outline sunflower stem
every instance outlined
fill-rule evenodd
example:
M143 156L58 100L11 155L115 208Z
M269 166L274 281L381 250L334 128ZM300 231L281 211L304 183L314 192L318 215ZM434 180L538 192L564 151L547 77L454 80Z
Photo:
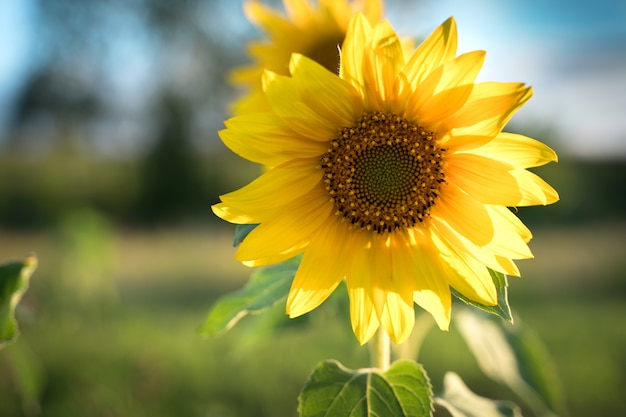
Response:
M372 366L379 369L384 370L388 369L390 365L391 349L391 343L388 333L381 327L379 327L370 344L371 352L371 358Z

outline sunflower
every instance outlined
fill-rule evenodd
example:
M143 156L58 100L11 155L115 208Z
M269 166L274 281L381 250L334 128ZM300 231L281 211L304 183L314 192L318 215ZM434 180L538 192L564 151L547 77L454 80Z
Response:
M221 139L234 153L270 168L244 188L222 196L212 210L221 218L236 224L259 224L239 246L235 258L250 266L266 265L304 254L288 295L286 311L293 318L317 308L344 279L350 300L350 314L353 331L363 345L381 325L396 344L406 340L414 326L414 302L430 313L442 330L448 329L451 313L451 287L468 298L484 305L497 305L496 290L488 269L516 276L520 273L513 261L533 257L527 245L532 234L508 207L551 204L559 199L555 189L526 169L557 160L556 154L544 144L522 135L501 132L508 120L531 96L533 90L522 83L474 82L486 54L479 50L457 56L457 30L453 17L442 24L414 51L406 56L394 29L385 21L373 25L360 13L352 20L343 44L339 77L304 55L292 54L289 77L266 71L263 86L272 111L238 116L226 121L226 129L220 132Z
M358 11L362 11L369 21L373 23L381 19L383 14L382 0L318 0L316 4L312 4L307 0L283 0L286 16L280 12L256 1L252 0L244 4L244 11L248 19L266 33L268 40L251 43L248 48L249 55L255 62L252 66L236 69L231 75L232 83L250 91L234 103L234 108L237 113L266 109L269 105L262 91L261 78L266 69L282 75L288 75L291 53L300 53L314 60L333 72L337 72L339 67L339 52L338 47L342 45L350 19Z

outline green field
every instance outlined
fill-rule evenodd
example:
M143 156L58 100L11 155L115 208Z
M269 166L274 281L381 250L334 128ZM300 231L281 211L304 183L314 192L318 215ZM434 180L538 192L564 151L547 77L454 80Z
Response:
M345 312L335 304L326 305L304 318L288 322L280 306L262 316L247 318L222 337L204 339L195 332L218 296L241 287L251 271L232 260L231 228L207 229L193 227L145 232L113 229L99 217L86 214L48 232L2 234L0 251L5 259L20 258L33 250L38 255L40 267L33 276L30 289L17 310L22 332L17 342L0 352L0 416L260 416L295 416L298 393L315 363L334 357L350 367L368 366L368 350L352 336ZM537 259L519 263L524 277L510 280L510 301L517 317L538 334L551 353L560 376L571 416L622 416L626 407L626 275L626 224L616 223L595 226L536 228L531 246ZM440 388L443 374L450 369L458 372L475 392L486 397L516 399L513 395L483 376L454 328L448 333L431 330L418 357L429 373L436 390ZM279 320L278 331L271 325Z

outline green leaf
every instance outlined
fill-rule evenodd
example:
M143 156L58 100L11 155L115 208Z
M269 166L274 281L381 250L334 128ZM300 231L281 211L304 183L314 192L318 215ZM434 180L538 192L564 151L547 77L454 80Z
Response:
M533 411L536 415L547 416L553 416L555 412L563 413L565 406L560 393L558 380L552 364L547 353L541 346L536 338L531 338L530 333L520 329L520 325L512 326L468 310L456 313L456 321L462 336L477 360L479 366L486 375L492 379L507 386L525 402Z
M394 362L387 371L371 368L355 370L347 369L337 361L329 360L321 363L315 368L299 397L299 406L298 410L300 417L373 417L378 416L410 417L432 416L433 406L433 395L429 379L421 365L414 362L405 360Z
M512 323L513 320L508 300L508 293L507 289L508 285L507 280L505 275L499 272L489 269L490 274L496 287L497 295L497 300L498 302L496 306L486 306L470 299L464 296L452 288L452 294L467 304L478 308L488 313L496 315Z
M456 373L448 372L444 377L444 389L443 393L435 398L435 403L447 409L452 417L522 417L521 411L518 406L511 402L507 401L498 401L485 398L477 395L470 390Z
M0 349L16 339L19 333L15 315L15 309L29 285L30 277L38 265L35 256L29 256L23 261L16 261L10 262L0 265Z
M201 335L212 336L220 334L230 329L240 320L247 315L259 313L283 300L287 297L292 281L300 262L301 256L297 256L279 264L259 268L253 273L250 280L243 289L234 292L223 297L213 306L199 332Z
M252 230L258 226L258 224L237 224L236 226L234 239L233 240L233 246L238 246Z

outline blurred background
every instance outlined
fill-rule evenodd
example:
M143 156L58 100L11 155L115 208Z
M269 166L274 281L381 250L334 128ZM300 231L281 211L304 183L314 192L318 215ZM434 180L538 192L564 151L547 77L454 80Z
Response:
M16 343L0 352L0 416L295 416L297 394L315 363L333 357L354 368L368 365L368 350L358 346L343 312L326 305L304 319L286 323L281 305L262 316L249 318L220 338L202 339L196 332L213 303L222 295L243 286L251 271L233 261L232 228L212 215L210 208L219 195L240 187L256 175L258 169L228 152L217 137L236 91L226 82L229 70L246 62L245 43L262 35L245 20L240 0L3 0L0 4L0 261L37 254L40 265L17 312L22 334ZM387 0L387 16L399 33L422 38L452 14L458 21L461 52L483 48L489 52L481 80L523 81L535 86L535 96L516 116L507 130L528 134L550 144L559 154L560 162L535 170L558 190L562 200L553 206L519 209L519 215L535 232L531 247L537 259L519 263L524 278L510 281L510 299L516 316L535 331L553 357L572 416L623 416L626 382L626 193L626 5L619 1L500 2L493 0L471 2ZM448 333L430 332L419 356L439 390L444 372L455 369L478 395L516 399L483 376L454 328Z

